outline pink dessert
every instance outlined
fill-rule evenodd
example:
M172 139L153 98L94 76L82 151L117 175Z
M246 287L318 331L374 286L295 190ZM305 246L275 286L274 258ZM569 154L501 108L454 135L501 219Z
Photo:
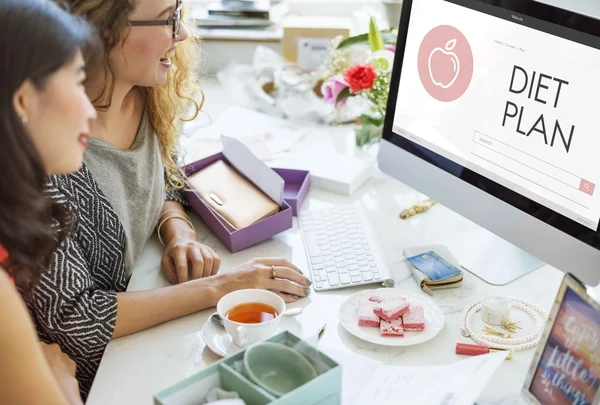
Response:
M406 299L401 297L387 299L380 303L376 305L374 309L374 313L384 320L391 322L408 311L410 306Z
M360 301L358 307L358 325L363 326L379 328L380 324L380 319L373 311L375 303L370 301Z
M423 331L425 328L425 323L424 312L423 307L419 305L413 304L406 313L402 315L403 320L404 330L409 331Z
M384 300L385 299L380 296L374 295L376 296L371 296L368 300L376 303L380 303L384 301Z
M380 335L383 337L404 337L404 331L402 318L399 318L392 321L393 322L388 322L384 320L381 321L380 326Z

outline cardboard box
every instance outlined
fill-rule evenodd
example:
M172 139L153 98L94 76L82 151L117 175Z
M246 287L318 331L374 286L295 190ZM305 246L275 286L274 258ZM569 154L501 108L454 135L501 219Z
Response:
M316 69L325 59L328 53L328 47L330 40L339 35L346 37L350 36L352 21L346 18L334 17L300 16L294 15L284 17L282 23L283 27L282 50L282 54L286 60L293 62L302 68L307 69Z
M234 368L233 364L243 359L245 351L241 351L209 366L205 369L154 395L154 405L194 405L200 403L211 389L218 386L229 391L236 391L247 405L341 405L342 373L341 366L329 357L321 352L317 353L321 361L327 365L329 369L304 385L278 398L273 396L253 383ZM288 331L279 334L266 341L285 344L291 347L301 339Z

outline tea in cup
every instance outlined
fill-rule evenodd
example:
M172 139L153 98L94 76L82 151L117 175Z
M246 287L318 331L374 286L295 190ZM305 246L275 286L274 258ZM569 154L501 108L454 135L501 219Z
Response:
M217 305L217 311L223 320L223 325L235 344L241 347L246 347L252 344L270 337L276 334L281 320L282 314L285 310L286 306L282 298L276 294L269 291L257 289L245 289L233 292L226 295L220 299Z

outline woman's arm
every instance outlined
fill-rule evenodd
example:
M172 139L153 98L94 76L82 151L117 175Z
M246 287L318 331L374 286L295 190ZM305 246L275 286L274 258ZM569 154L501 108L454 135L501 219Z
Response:
M245 264L231 273L221 274L208 278L194 280L168 287L147 291L119 293L117 319L113 335L114 338L133 333L167 321L215 306L220 298L227 293L244 288L258 288L271 290L282 296L287 302L294 301L309 294L311 282L303 276L298 268L284 259L255 259ZM276 271L278 280L272 278L271 265ZM303 287L292 284L288 281L292 281Z
M18 293L13 287L4 270L0 269L0 326L0 389L2 402L9 404L46 404L51 405L82 404L73 368L68 367L70 360L56 347L48 347L48 351L52 351L53 367L49 367L44 351L37 340L37 336L28 312Z
M191 280L216 275L220 267L221 259L211 248L198 242L195 231L186 221L181 219L186 217L183 206L178 202L169 199L164 204L159 222L161 235L165 245L165 249L161 263L165 275L172 284L182 283Z

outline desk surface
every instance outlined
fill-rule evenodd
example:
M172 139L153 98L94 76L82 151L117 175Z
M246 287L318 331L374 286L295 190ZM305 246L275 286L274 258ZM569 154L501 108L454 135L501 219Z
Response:
M491 286L467 272L462 288L436 291L434 298L446 316L446 325L436 338L420 345L406 348L391 348L374 345L360 340L346 332L338 322L338 309L347 298L362 288L350 288L336 291L317 293L289 307L304 307L304 311L295 321L303 336L311 336L326 322L329 326L319 346L348 350L388 364L401 365L435 365L448 364L464 358L453 353L456 342L467 340L461 336L458 323L460 313L464 305L473 300L488 295L507 295L528 299L549 310L555 297L563 274L550 266L545 266L506 286L500 287ZM130 404L152 404L152 395L220 359L205 344L199 332L213 310L212 308L110 342L104 355L88 400L87 405ZM448 241L457 235L475 229L475 225L439 204L426 213L407 220L400 219L399 214L402 209L423 198L421 194L381 173L377 174L350 198L316 189L310 191L302 210L317 209L360 200L365 207L379 238L398 288L414 291L420 291L402 258L403 247ZM223 259L221 271L226 272L254 257L282 256L304 269L308 268L301 235L295 217L294 228L254 247L232 255L198 219L194 218L200 240L214 248ZM518 404L517 398L535 350L516 353L512 361L506 361L485 389L477 404ZM160 270L162 247L154 237L148 244L128 286L128 291L145 290L168 285ZM206 109L214 119L227 103L215 83L210 82L205 89L207 97ZM306 137L297 150L313 150L314 145L335 142L338 153L352 153L341 149L338 145L352 146L352 141L339 134L339 139Z

